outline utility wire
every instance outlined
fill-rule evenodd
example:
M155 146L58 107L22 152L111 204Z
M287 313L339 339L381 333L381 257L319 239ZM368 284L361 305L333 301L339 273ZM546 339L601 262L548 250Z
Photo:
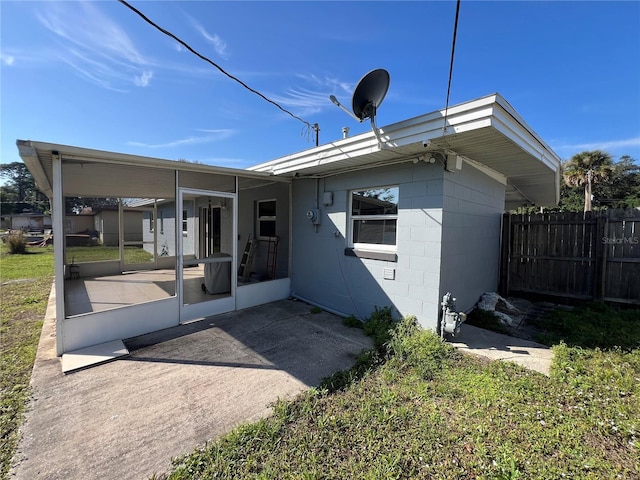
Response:
M140 11L124 0L117 0L122 4L137 14L148 23L163 33L181 44L189 51L218 69L220 72L241 85L248 90L257 95L266 101L274 105L285 113L305 124L307 128L315 130L317 128L317 124L313 125L284 108L276 102L270 99L258 91L250 87L240 79L230 74L217 64L207 57L198 52L185 42L172 33L159 26L147 17Z
M455 49L458 23L460 6L461 0L457 0L456 10L452 43L452 49L451 53L450 66L447 91L445 111L444 121L443 126L443 136L446 129L446 122L448 113L448 109L452 76L453 70Z

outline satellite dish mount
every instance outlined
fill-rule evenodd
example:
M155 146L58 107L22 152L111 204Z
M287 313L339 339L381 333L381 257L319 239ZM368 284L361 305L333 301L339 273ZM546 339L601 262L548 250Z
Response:
M372 129L378 141L379 148L382 148L382 141L377 127L375 123L375 117L378 108L384 99L388 90L390 82L390 77L388 72L383 69L377 69L369 72L359 81L354 91L352 98L352 107L353 113L349 112L337 99L334 95L330 95L330 100L353 118L359 122L363 122L365 119L370 118Z

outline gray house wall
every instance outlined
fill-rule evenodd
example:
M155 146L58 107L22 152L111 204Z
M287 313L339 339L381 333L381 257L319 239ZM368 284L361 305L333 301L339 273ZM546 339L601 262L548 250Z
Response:
M255 239L257 235L257 201L262 200L276 200L276 233L280 238L277 254L276 271L275 278L286 278L289 274L288 264L289 260L289 239L290 233L289 228L290 224L289 213L289 184L283 183L276 183L260 187L241 190L238 196L239 209L238 226L238 254L240 259L250 235ZM261 275L266 273L267 261L267 243L260 240L251 270Z
M443 203L443 170L436 165L409 162L401 164L328 177L320 180L308 179L293 179L293 205L292 286L294 294L339 312L365 318L377 307L392 306L401 315L415 315L424 327L436 328L439 308L439 295L442 209ZM399 185L399 202L397 242L397 261L367 259L344 255L347 246L349 190ZM306 219L306 211L317 207L322 210L321 224L316 226ZM322 206L323 192L333 192L333 205ZM385 269L392 270L395 278L390 280L384 278Z
M171 201L163 203L158 203L156 209L157 219L156 223L157 233L157 255L173 257L176 255L175 238L175 230L176 226L175 215L175 201ZM143 211L142 237L144 242L153 242L154 236L154 232L150 230L150 222L151 214L147 211ZM143 248L153 255L153 244L145 243Z
M504 210L505 194L505 186L465 162L462 170L455 173L445 172L443 199L442 266L440 275L441 295L449 291L457 298L456 305L459 311L467 311L474 307L482 293L497 290L499 270L501 216Z

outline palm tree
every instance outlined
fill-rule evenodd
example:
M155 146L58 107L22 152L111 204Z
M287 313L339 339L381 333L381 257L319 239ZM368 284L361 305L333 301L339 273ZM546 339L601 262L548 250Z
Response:
M585 198L584 212L591 211L591 202L592 196L591 192L593 184L604 183L610 180L614 172L614 166L611 156L606 152L598 150L586 151L577 154L563 164L562 168L563 172L563 177L566 184L573 187L584 186Z

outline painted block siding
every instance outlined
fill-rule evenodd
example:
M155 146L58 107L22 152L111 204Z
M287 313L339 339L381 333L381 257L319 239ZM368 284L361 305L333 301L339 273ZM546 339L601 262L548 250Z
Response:
M442 293L449 291L457 298L456 307L462 311L469 311L477 302L482 293L497 290L499 273L500 239L501 220L505 202L505 186L475 168L466 162L461 170L454 173L445 172L443 186L443 214L440 288Z
M169 202L157 203L156 212L157 217L156 221L157 255L160 256L174 257L176 254L176 233L175 204L174 200ZM153 242L154 232L150 230L149 220L150 216L150 212L145 212L144 217L143 234L145 242ZM153 245L146 243L143 247L152 254ZM180 230L182 229L182 217L178 222Z
M415 315L423 327L437 329L441 297L449 290L457 297L459 310L470 310L482 293L496 288L497 283L501 212L504 207L504 186L467 164L459 172L451 173L429 164L403 164L334 176L319 180L302 179L293 181L293 206L292 287L295 294L342 313L365 318L377 307L391 306L401 315ZM399 185L399 206L397 228L397 262L347 257L343 251L348 243L348 211L350 190L376 187ZM318 192L318 206L322 211L321 224L316 227L305 219L306 210L316 207L315 193ZM322 206L322 194L326 191L333 192L333 206ZM384 279L384 269L395 269L395 280Z
M293 182L293 202L292 289L295 294L339 312L363 318L369 316L375 307L392 306L401 315L416 315L422 325L429 328L436 328L439 305L439 282L443 193L443 172L434 165L408 163L329 177L321 180L300 179ZM399 185L397 236L397 262L365 259L345 255L344 251L348 244L348 211L350 190L389 186ZM322 210L321 223L317 228L306 219L306 210L316 207L315 193L318 192L318 207ZM322 192L333 191L333 206L322 206ZM384 279L385 268L395 270L395 280Z
M174 257L176 254L176 233L175 202L172 200L163 202L157 204L156 236L157 240L157 256L163 256ZM150 226L150 212L146 211L143 215L142 232L144 242L153 242L154 237L154 233ZM188 231L193 232L193 202L186 201L184 207L188 212ZM144 243L144 249L153 255L153 243ZM182 232L182 218L178 219L177 226ZM193 243L193 240L185 242L189 245ZM186 233L185 239L189 238L189 233ZM191 255L193 255L193 248L191 248ZM159 219L162 218L162 223Z

